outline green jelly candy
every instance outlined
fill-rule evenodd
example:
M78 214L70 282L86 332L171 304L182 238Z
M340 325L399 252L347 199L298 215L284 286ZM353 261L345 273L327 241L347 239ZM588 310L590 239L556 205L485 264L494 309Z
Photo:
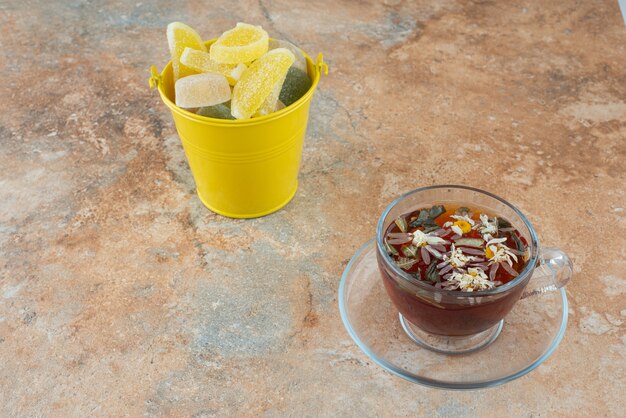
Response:
M312 83L307 74L301 70L292 66L288 70L279 98L282 103L287 107L302 97L310 88Z
M231 114L230 108L223 104L218 104L213 106L208 106L200 108L197 113L198 115L212 118L233 120L235 119Z

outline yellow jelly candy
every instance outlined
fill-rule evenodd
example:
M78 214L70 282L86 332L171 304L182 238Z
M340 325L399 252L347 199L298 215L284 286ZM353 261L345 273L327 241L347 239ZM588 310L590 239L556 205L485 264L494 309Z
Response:
M282 48L278 48L268 52L250 65L243 73L240 79L234 88L232 96L231 109L233 116L238 119L247 119L255 114L274 90L277 83L281 83L284 79L289 68L295 60L293 53L286 49Z
M268 45L268 49L271 50L278 48L285 48L289 50L294 54L295 58L294 64L292 66L301 70L307 74L307 64L306 59L300 49L293 44L287 41L281 40L271 39Z
M274 86L272 90L260 107L254 115L254 117L263 116L275 112L280 109L286 107L279 100L280 93L282 89L285 79L286 73ZM282 107L278 106L282 105Z
M175 84L175 101L177 106L184 108L193 108L211 106L226 102L231 99L231 92L230 87L225 77L221 75L212 73L204 73L188 76L177 80Z
M236 64L220 64L211 59L208 52L198 50L190 48L185 48L180 58L180 62L187 67L192 69L197 72L202 73L215 73L220 74L226 77L230 85L234 86L242 73L247 67L244 63Z
M223 33L216 42L211 45L210 50L211 58L215 61L222 64L230 64L247 63L256 60L268 51L269 35L259 26L255 26L243 23L237 23L236 27Z
M168 25L167 30L167 37L173 69L174 77L174 81L192 74L196 74L197 72L181 63L180 58L186 47L206 52L206 47L197 32L190 27L180 22L173 22Z
M236 83L240 78L243 73L248 67L246 64L240 63L232 70L229 76L230 77L236 81L231 85L237 84Z

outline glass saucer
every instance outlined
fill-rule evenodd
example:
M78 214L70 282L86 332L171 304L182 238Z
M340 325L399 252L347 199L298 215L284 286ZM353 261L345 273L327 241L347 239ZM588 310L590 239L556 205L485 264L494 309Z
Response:
M422 347L414 342L404 331L399 318L399 314L391 302L385 290L377 265L375 240L370 240L352 257L343 274L339 290L339 307L343 322L353 340L373 361L388 371L411 382L433 387L449 389L474 389L496 386L516 379L532 371L552 354L562 339L567 325L568 305L564 289L526 298L518 301L510 313L506 316L500 333L494 341L483 349L465 354L450 355L438 353Z

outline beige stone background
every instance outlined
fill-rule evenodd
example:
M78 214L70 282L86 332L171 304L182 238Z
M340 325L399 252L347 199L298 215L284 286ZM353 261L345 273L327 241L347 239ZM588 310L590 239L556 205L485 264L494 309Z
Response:
M616 1L460 1L286 1L76 1L8 0L0 6L0 416L424 416L625 416L625 281L626 30ZM395 196L410 189L440 183L462 183L495 192L520 207L534 223L543 244L564 248L575 262L575 275L567 290L570 306L569 326L561 345L547 361L532 373L496 389L467 392L438 391L409 383L383 371L356 347L342 326L336 303L340 275L353 253L372 236L379 213ZM174 19L188 23L209 40L240 21L263 25L273 37L288 39L313 55L323 51L331 71L321 82L312 106L297 196L279 213L256 220L232 220L209 213L200 203L168 109L148 87L149 65L163 67L168 60L165 27Z

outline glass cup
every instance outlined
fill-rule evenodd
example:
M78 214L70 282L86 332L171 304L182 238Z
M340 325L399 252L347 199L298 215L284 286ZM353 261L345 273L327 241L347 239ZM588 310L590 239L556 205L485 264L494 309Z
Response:
M419 345L437 352L449 354L459 354L471 352L484 348L497 338L504 323L503 319L518 300L561 288L570 280L573 270L569 257L557 248L540 248L534 229L528 219L514 206L493 194L474 188L452 185L442 185L417 189L403 195L390 204L382 214L377 225L376 238L377 261L386 291L398 311L401 324L408 336ZM505 218L518 230L528 244L529 258L522 272L514 280L493 289L474 292L451 291L437 288L410 275L396 265L384 248L384 234L397 217L418 209L438 205L466 206Z

